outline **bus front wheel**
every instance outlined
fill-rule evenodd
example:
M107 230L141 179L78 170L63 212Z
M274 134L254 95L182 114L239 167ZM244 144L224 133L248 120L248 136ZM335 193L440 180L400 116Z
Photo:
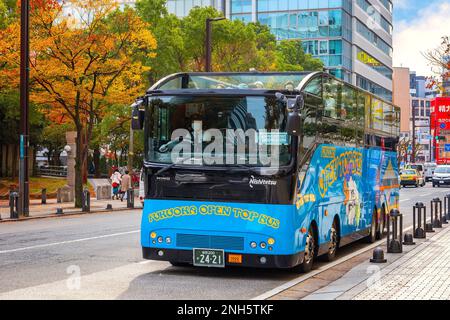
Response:
M305 245L304 256L303 262L294 269L297 269L295 270L300 272L305 273L309 272L312 268L316 254L316 249L315 232L313 226L311 225L308 232L306 239Z
M170 264L175 267L191 267L192 265L192 264L185 262L179 262L169 261Z

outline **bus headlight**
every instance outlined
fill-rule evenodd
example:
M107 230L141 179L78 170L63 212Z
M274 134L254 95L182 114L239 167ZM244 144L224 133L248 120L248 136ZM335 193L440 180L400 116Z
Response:
M159 242L157 243L162 243L163 241L163 237L161 236L159 236L157 240Z
M264 249L265 249L267 245L266 244L265 242L261 242L260 245L261 248Z
M166 239L165 240L167 244L171 244L171 238L170 237L166 237Z
M151 232L150 236L152 238L150 239L155 239L157 235L156 232Z
M271 238L269 238L268 241L268 245L273 245L275 243L275 239Z
M257 243L253 241L253 242L250 243L250 247L254 249L257 247Z

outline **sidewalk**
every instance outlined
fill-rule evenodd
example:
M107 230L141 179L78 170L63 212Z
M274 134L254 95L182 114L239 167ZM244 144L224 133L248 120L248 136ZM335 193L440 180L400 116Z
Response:
M41 204L41 200L30 200L30 219L37 218L51 217L56 216L57 208L63 208L63 215L76 214L82 213L81 209L75 207L73 202L67 203L57 203L56 199L47 199L47 204ZM90 207L90 213L114 211L123 210L127 210L127 201L114 200L110 199L106 200L96 200L96 198L91 198ZM10 219L10 210L8 201L4 200L0 200L0 215L1 219L0 222L15 221ZM138 197L135 197L134 204L135 209L141 209L142 207ZM108 204L112 204L112 210L106 210Z
M353 268L337 280L302 298L306 300L413 300L450 300L450 228L448 224L441 229L435 229L436 233L427 233L427 240L415 239L416 245L412 246L404 246L403 254L385 254L388 264L373 264L367 260Z

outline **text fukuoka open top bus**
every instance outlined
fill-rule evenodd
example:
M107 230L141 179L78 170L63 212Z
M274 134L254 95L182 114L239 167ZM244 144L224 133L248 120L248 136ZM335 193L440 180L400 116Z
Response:
M323 72L305 73L256 73L182 73L169 76L155 84L133 107L133 129L144 129L145 143L144 175L145 195L141 232L141 241L144 259L169 261L172 265L188 265L215 267L236 266L287 268L309 271L318 255L333 260L338 248L364 237L373 242L383 234L388 212L398 206L399 191L396 147L399 135L399 109L375 96L343 82Z

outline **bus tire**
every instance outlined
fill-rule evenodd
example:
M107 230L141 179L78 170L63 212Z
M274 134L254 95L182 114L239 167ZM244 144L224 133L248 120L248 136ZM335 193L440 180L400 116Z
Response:
M367 235L366 240L368 243L372 243L376 242L377 238L378 227L377 220L376 209L374 209L372 216L372 222L370 228L370 232L368 236Z
M175 267L190 267L193 266L189 263L183 262L179 262L169 261L170 264Z
M308 233L306 240L305 247L303 262L294 268L295 271L303 273L307 273L307 272L311 271L314 261L314 260L317 255L317 249L315 229L314 228L312 224L309 228Z
M377 232L377 237L376 235L377 240L382 240L385 234L386 222L386 212L385 207L383 204L381 211L381 217L379 226Z
M328 252L324 255L324 260L328 262L330 262L334 260L336 255L336 253L339 247L339 240L340 236L339 233L339 227L337 218L335 218L332 225L330 232L330 237L329 248Z

